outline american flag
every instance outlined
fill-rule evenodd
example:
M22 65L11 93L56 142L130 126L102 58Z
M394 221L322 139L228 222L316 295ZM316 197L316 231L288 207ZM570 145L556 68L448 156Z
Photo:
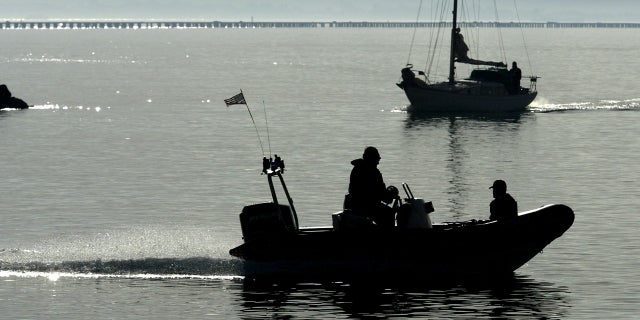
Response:
M227 107L231 105L240 104L245 104L246 106L246 102L242 92L230 98L224 100L225 103Z

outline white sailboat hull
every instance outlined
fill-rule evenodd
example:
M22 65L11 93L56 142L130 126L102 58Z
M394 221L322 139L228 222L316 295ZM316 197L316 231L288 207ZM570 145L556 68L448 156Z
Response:
M473 93L456 85L452 86L448 84L440 84L438 85L427 85L423 86L405 85L403 87L404 92L411 103L408 110L420 112L458 112L499 113L520 112L526 110L527 106L536 98L537 92L529 92L517 94Z

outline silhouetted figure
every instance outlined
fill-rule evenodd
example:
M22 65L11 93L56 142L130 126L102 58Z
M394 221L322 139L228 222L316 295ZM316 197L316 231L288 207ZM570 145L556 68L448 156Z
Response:
M516 94L520 92L520 83L522 76L521 68L520 70L517 65L517 62L514 61L512 64L512 68L509 71L511 75L512 83L512 88L511 92L512 94Z
M467 53L469 49L464 40L463 36L460 32L460 28L456 28L455 30L454 37L454 56L459 60L457 61L463 62L469 60L470 60Z
M12 95L8 88L4 83L0 87L0 109L8 108L17 109L26 109L30 107L22 100L18 98L12 97Z
M518 216L517 202L510 194L506 192L507 188L506 182L502 180L495 180L493 184L490 188L493 189L493 197L495 198L490 204L490 220L503 220L512 218Z
M506 65L502 62L486 61L469 58L468 54L469 48L465 42L463 36L460 32L460 28L456 28L454 32L453 42L454 50L454 57L458 63L459 62L474 65L487 65L499 67L506 67Z
M376 148L371 146L366 148L362 157L351 162L353 168L350 175L349 192L349 205L355 215L371 218L379 227L390 228L394 226L394 217L395 213L393 209L383 203L390 203L397 195L397 188L391 188L387 189L383 180L382 175L377 167L381 158ZM390 189L396 189L396 194Z

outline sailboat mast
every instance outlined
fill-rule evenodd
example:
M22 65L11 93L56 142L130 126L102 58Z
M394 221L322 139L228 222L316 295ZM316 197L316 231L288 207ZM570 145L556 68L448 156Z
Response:
M455 66L454 62L455 56L455 42L457 23L457 8L458 0L454 0L453 13L452 27L451 34L451 48L450 53L449 76L449 83L454 85L455 81L454 77L455 75Z

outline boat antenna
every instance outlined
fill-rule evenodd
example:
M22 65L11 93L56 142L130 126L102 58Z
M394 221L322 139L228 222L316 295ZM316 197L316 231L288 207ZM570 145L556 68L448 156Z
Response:
M416 23L415 23L413 32L411 42L410 48L406 65L409 65L410 63L411 56L413 47L414 45L416 33L419 21L421 10L422 5L423 1L421 0L420 0L419 5L418 11L416 19Z
M269 155L271 158L272 153L271 148L270 138L268 122L267 117L266 106L264 100L261 102L263 103L263 107L265 118L265 123L267 132L267 136L269 149Z
M225 99L224 101L228 108L231 105L244 104L246 107L251 119L257 135L260 145L263 157L265 156L263 145L260 136L254 119L250 110L249 106L244 97L242 89L240 89L240 93L228 99Z

